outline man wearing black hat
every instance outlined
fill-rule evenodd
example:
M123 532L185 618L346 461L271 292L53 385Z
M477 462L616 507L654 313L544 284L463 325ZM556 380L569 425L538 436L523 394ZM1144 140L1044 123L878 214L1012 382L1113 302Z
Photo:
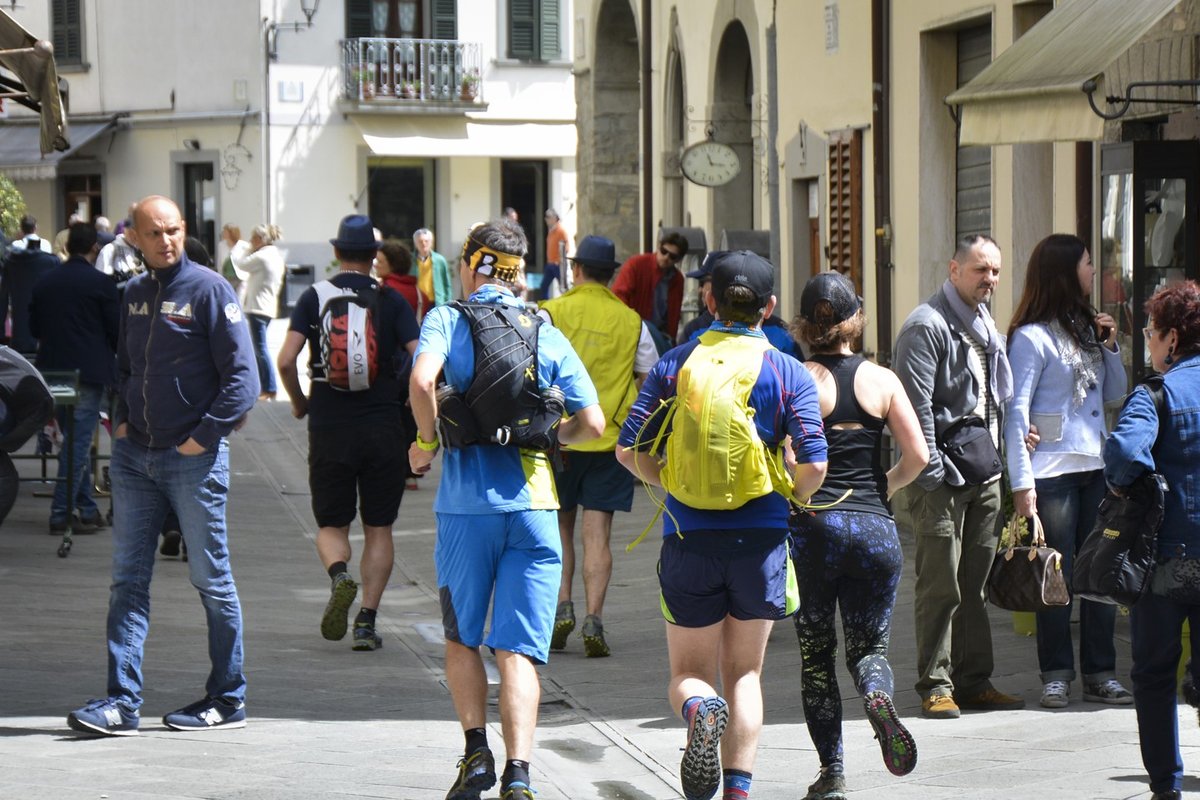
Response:
M369 217L353 214L342 219L337 238L330 240L341 271L305 291L298 300L278 360L278 369L296 418L309 417L309 477L313 512L318 526L317 551L332 582L331 594L320 625L323 638L340 641L347 633L347 614L359 590L347 569L352 556L348 533L359 506L364 539L359 571L363 589L362 607L353 625L353 650L370 651L383 646L375 626L376 613L392 568L394 556L392 532L408 474L407 447L412 438L400 421L407 387L399 366L408 366L420 333L410 305L390 287L378 285L369 275L378 245ZM297 358L307 342L309 347L310 397L304 395L297 376ZM360 333L368 345L360 353L349 343L338 354L330 343L342 329L348 342ZM353 363L356 353L369 363L363 371L352 376L353 367L338 371L342 359ZM351 330L359 317L363 318L362 331Z
M789 498L804 502L818 489L826 470L826 448L815 382L803 365L770 346L759 326L775 307L773 265L752 252L736 250L714 259L708 309L718 321L696 340L672 349L653 366L618 437L617 459L642 480L667 489L659 577L671 672L668 697L689 729L680 771L684 797L713 797L724 781L725 797L748 796L762 718L761 671L768 637L775 621L795 610L798 599L787 556ZM671 427L663 453L654 452L656 438L669 418ZM790 437L793 458L781 455L783 441ZM727 696L716 694L717 675ZM733 457L734 443L746 444ZM733 734L722 741L727 724Z
M625 419L642 381L657 359L655 344L641 318L608 288L618 264L612 240L594 235L583 238L571 262L574 288L559 297L541 303L539 314L565 334L582 360L597 389L602 410L610 424L602 437L564 448L554 472L560 505L558 520L563 549L563 573L550 649L562 650L575 624L572 589L575 566L574 530L577 506L583 505L583 575L587 611L582 632L587 657L602 657L610 654L602 623L603 605L613 566L609 542L614 511L631 511L634 488L633 477L617 461L614 453L619 423Z

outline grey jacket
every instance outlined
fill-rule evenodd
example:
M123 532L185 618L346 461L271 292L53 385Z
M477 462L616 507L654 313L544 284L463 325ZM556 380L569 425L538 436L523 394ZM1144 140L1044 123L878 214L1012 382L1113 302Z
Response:
M929 463L914 483L923 490L932 491L944 482L954 486L965 485L962 476L952 463L943 457L936 440L952 423L973 412L979 403L981 387L970 360L970 332L960 323L940 289L910 314L898 334L891 367L900 379L913 405L926 439L930 455Z

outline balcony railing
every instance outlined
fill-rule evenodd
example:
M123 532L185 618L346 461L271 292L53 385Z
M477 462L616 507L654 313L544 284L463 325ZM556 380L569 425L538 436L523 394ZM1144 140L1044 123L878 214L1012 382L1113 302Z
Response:
M450 40L371 38L342 40L344 94L347 99L361 101L381 99L428 103L478 104L483 102L480 77L482 73L482 49L479 43Z

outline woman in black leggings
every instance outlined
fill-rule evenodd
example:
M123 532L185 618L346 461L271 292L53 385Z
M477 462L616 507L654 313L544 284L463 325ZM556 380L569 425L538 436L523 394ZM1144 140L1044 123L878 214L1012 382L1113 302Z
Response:
M792 553L800 589L800 608L794 619L802 657L802 697L807 725L821 762L821 775L809 788L806 800L844 800L846 791L841 730L842 708L835 671L837 648L835 613L839 605L846 639L846 659L889 770L898 776L910 773L916 762L915 742L900 721L892 702L893 678L887 657L891 617L902 567L901 547L887 500L897 490L916 478L928 460L928 448L912 407L896 374L853 354L852 346L861 336L865 320L853 284L839 273L829 272L811 278L802 295L800 315L792 330L811 347L807 366L816 381L829 449L829 468L823 487L811 498L809 508L792 516ZM903 452L898 464L888 471L882 463L882 433L886 425Z

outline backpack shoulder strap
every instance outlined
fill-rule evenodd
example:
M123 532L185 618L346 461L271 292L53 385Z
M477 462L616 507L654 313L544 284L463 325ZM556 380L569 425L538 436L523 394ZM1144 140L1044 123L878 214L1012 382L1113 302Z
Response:
M317 295L318 305L318 316L323 312L328 302L335 297L341 296L347 293L344 290L338 287L329 280L323 280L314 284L313 287Z

